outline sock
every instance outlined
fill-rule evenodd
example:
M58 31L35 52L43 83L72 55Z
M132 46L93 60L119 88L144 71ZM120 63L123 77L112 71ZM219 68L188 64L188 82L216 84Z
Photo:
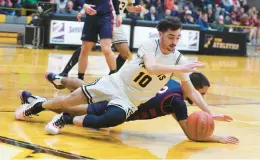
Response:
M78 78L84 81L84 73L78 73Z
M73 124L73 120L75 116L72 116L68 114L64 114L63 116L63 120L65 124Z
M68 75L68 74L70 71L75 65L76 64L78 63L79 55L80 57L81 48L79 48L75 51L74 52L72 56L66 65L63 71L62 70L62 74L64 74Z
M116 60L117 70L119 70L123 65L123 64L127 61L120 56L119 54Z
M114 71L110 71L109 74L110 75L117 72L117 70L112 70Z
M42 106L43 102L38 102L40 103L36 103L31 109L31 113L33 114L37 114L44 110L44 108L42 108Z

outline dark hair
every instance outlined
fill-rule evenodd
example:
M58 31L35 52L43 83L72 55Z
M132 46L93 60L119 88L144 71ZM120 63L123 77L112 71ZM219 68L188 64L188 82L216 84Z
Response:
M197 88L197 90L202 88L206 86L209 87L210 87L210 83L208 79L201 73L197 72L194 72L189 75L189 76L193 85L196 90Z
M157 30L161 32L165 32L169 29L171 30L175 30L180 29L182 25L180 19L176 17L168 16L170 17L165 18L159 22L159 23L156 28L157 28Z

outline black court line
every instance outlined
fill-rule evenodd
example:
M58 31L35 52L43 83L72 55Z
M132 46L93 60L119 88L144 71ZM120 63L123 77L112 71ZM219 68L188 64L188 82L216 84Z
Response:
M94 159L92 158L91 158L74 154L58 150L55 150L50 148L39 146L35 144L31 144L26 142L20 141L5 137L0 136L0 142L12 145L17 146L24 148L29 149L34 151L34 153L44 153L68 159Z

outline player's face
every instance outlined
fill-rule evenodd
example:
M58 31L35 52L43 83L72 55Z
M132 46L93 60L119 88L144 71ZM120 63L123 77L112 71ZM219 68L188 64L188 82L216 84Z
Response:
M208 88L208 86L204 86L204 87L198 90L203 97L208 91L209 86Z
M209 87L205 86L204 87L198 90L201 95L204 96L206 94L207 94ZM187 96L186 100L190 103L188 104L193 104L193 103Z
M167 51L170 52L174 49L175 49L176 46L180 38L181 34L181 29L175 30L174 31L169 29L167 31L163 33L161 31L160 33L161 49L163 49L163 51Z

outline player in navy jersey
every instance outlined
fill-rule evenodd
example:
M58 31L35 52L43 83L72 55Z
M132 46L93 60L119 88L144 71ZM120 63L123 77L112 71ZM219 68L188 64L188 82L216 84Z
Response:
M156 118L162 116L168 115L172 115L176 119L186 135L190 139L196 141L198 140L190 138L187 132L187 127L186 122L188 117L187 108L186 104L184 100L188 100L191 104L192 103L182 89L181 84L174 80L169 80L167 84L157 93L155 97L152 98L148 101L138 106L138 110L125 120L127 121L144 120ZM79 116L87 114L102 115L106 110L108 102L106 100L105 102L97 103L86 105L86 104L73 107L69 108L65 110L64 109L60 110L52 110L57 113L66 112L65 114L76 116ZM203 74L199 73L191 73L190 76L191 81L194 86L202 95L206 94L210 85L209 81ZM212 135L211 137L208 137L202 140L200 139L199 141L208 141L212 142L229 143L234 143L234 144L238 143L238 139L234 137L230 136L224 137ZM26 91L21 91L20 97L23 103L32 103L36 98ZM73 83L72 86L68 87L69 85L67 81L67 87L71 89L76 86ZM232 120L232 118L226 115L222 118ZM81 85L78 79L76 85ZM70 81L71 84L74 81ZM80 125L79 123L75 125Z
M112 0L113 7L110 0L87 0L83 7L82 11L87 13L86 16L84 25L81 38L82 42L82 46L79 58L79 63L78 78L82 79L84 78L84 74L86 70L88 62L88 54L92 49L93 45L97 42L98 34L100 38L101 49L105 56L106 60L111 72L116 71L116 60L113 53L111 49L113 28L114 17L112 12L114 7L116 14L116 27L120 26L122 20L120 16L119 8L119 4L118 0Z

